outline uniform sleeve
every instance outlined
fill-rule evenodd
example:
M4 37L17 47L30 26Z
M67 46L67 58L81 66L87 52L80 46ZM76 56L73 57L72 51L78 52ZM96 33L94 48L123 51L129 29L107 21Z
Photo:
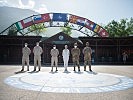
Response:
M52 48L50 52L50 53L52 57Z
M70 57L70 51L68 49L68 54Z
M41 47L40 48L41 53L42 55L43 51Z
M57 48L57 53L59 56L59 50Z
M79 56L80 54L80 48L79 50Z
M73 56L73 49L71 49L71 53Z

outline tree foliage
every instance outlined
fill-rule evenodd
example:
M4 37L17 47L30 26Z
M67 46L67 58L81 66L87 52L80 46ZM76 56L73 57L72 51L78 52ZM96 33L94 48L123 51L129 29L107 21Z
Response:
M17 31L14 27L10 27L9 32L8 30L8 35L11 36L17 36Z
M43 23L39 23L41 24L36 24L29 27L28 30L28 31L33 32L35 35L40 36L44 31L45 33L46 29Z
M64 32L64 33L69 35L69 37L72 33L72 31L71 27L67 25L66 27L61 27L62 32Z
M113 20L108 24L104 27L108 32L109 33L109 37L126 37L130 35L133 35L133 18L130 18L129 22L128 19L122 19L118 22L114 20Z

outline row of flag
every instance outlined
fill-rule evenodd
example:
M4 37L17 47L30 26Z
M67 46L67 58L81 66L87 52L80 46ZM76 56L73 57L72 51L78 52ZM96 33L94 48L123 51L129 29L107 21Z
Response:
M102 28L102 27L95 23L85 18L74 15L70 15L68 20L68 14L62 13L53 13L52 19L51 20L50 14L46 14L34 15L33 17L29 17L25 19L15 23L16 26L18 30L20 30L30 26L34 24L42 23L45 22L49 22L50 20L54 21L67 22L73 23L87 28L99 34L104 37L108 35L108 34L105 29Z

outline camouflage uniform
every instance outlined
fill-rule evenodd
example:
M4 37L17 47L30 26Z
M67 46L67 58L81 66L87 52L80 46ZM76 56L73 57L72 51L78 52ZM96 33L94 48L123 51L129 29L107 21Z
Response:
M39 70L40 72L41 66L41 56L42 52L43 52L41 47L39 46L35 46L33 50L34 56L34 71L36 71L37 62L38 62Z
M22 50L22 55L23 53L22 60L22 70L21 71L25 70L24 69L25 62L27 65L27 71L29 71L29 56L31 52L30 48L26 47L25 46Z
M52 70L50 71L53 71L54 62L55 63L56 69L57 72L58 70L57 71L58 61L58 57L59 53L58 49L51 49L51 52L50 53L52 57L51 58L51 64Z
M72 55L72 59L74 64L74 70L75 72L75 67L77 64L78 68L78 71L80 71L79 59L80 53L80 49L78 48L73 48L71 51ZM75 46L77 46L76 42L74 45Z
M92 71L91 68L91 58L92 50L89 46L89 45L88 41L86 44L86 48L85 46L83 50L84 58L84 71L86 71L86 66L88 62L89 65L89 70Z

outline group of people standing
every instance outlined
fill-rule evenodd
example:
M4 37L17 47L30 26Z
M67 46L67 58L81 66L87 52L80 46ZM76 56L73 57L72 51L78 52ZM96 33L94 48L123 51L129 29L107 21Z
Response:
M38 71L42 70L41 69L41 55L43 52L42 48L39 46L39 42L37 42L36 45L33 50L34 56L34 70L32 71L36 71L36 68L38 64ZM93 72L92 71L91 66L91 58L92 50L90 46L89 48L89 42L86 42L86 47L84 47L82 53L83 51L84 57L84 71L86 71L86 69L87 63L89 66L89 71ZM74 43L74 47L71 49L72 59L74 67L74 71L76 71L76 64L78 68L78 71L80 71L79 57L81 52L79 48L78 49L78 44L76 43ZM27 42L26 44L25 42L25 46L22 50L22 55L23 53L22 60L22 70L20 71L24 71L24 66L26 62L27 65L27 71L29 71L29 56L31 53L30 47L29 49ZM54 66L56 67L56 71L58 71L58 61L59 51L56 47L56 45L53 45L53 47L50 52L51 56L51 68L52 66L51 72L53 72L53 68ZM68 48L68 44L67 46L66 44L62 52L63 59L65 71L67 71L68 64L69 60L70 52Z

